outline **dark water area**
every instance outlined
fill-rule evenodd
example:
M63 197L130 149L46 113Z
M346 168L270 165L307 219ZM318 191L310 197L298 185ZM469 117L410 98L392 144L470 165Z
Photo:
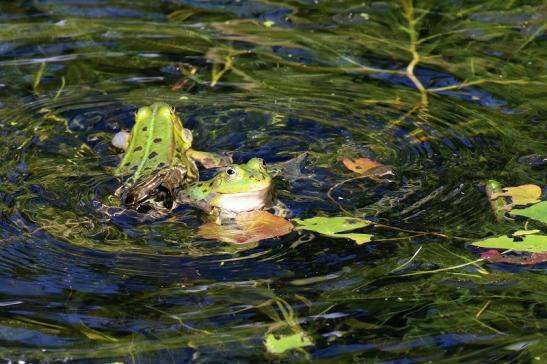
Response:
M2 1L0 5L0 362L137 363L298 362L451 363L547 363L546 263L524 266L480 261L481 249L469 246L469 242L522 229L526 221L496 220L485 193L485 182L493 178L505 186L536 184L546 191L547 49L545 31L547 8L543 1L435 1L211 0L128 1L124 0ZM285 236L241 247L197 236L202 221L194 208L181 206L165 218L142 221L129 214L107 217L99 211L121 183L113 174L121 155L110 143L116 132L132 128L137 108L159 101L171 104L193 134L196 149L231 153L238 164L259 156L271 165L308 152L300 171L274 177L277 194L297 218L352 215L377 223L360 231L375 235L367 245L298 229ZM330 188L357 175L343 166L342 159L368 157L392 167L395 175L377 180L359 178L342 184L327 197ZM277 336L303 332L314 344L280 354L269 353L264 341L271 332ZM545 225L530 220L525 227L545 232Z

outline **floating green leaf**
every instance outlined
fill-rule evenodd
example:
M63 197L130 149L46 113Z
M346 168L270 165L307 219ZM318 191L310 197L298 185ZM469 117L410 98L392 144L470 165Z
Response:
M290 335L281 335L277 337L273 334L268 335L265 340L265 345L268 352L275 354L280 354L288 350L290 350L313 345L311 339L303 332Z
M484 248L507 249L537 253L547 252L547 236L543 235L528 235L522 238L516 239L505 236L500 236L486 239L471 243L471 245Z
M369 243L373 235L369 234L354 233L342 234L339 233L358 229L372 224L368 220L349 217L316 217L302 220L300 219L293 219L299 226L294 230L305 230L314 231L327 236L337 238L345 238L354 240L358 244Z
M522 209L512 209L511 214L519 216L523 216L528 217L532 219L537 220L547 225L547 201L543 201L526 208Z

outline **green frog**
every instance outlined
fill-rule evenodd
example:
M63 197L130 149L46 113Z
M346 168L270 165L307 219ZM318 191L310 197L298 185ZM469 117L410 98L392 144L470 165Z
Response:
M177 202L186 203L199 208L209 215L213 222L220 224L234 217L237 213L261 209L272 206L272 179L266 170L264 161L259 158L253 158L245 164L234 164L222 170L210 180L195 183L178 193Z
M191 148L193 139L191 131L184 128L181 120L175 112L174 108L164 102L157 102L151 105L139 108L136 114L135 123L130 134L126 132L120 132L114 136L112 144L125 150L124 157L115 171L115 175L119 177L127 177L122 186L115 192L125 206L141 212L146 212L153 208L162 208L171 209L174 205L177 189L198 180L199 176L196 161L206 168L211 168L225 166L231 163L231 158L207 152L196 151Z

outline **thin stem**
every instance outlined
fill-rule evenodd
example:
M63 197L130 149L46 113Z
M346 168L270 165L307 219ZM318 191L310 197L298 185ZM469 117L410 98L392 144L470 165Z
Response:
M479 259L474 261L465 263L459 265L443 268L432 270L426 271L422 271L411 273L400 275L402 277L420 275L428 274L432 274L436 273L443 272L460 268L471 265L473 265L479 262L486 261L483 259Z

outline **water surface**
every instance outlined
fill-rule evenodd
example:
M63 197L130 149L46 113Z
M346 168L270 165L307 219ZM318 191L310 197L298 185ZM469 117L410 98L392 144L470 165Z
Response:
M469 241L519 228L523 224L495 220L484 193L484 180L495 179L507 187L530 183L545 186L546 84L545 5L540 1L421 2L301 1L145 1L4 1L0 6L0 236L0 357L5 361L98 363L219 362L301 361L308 358L329 362L544 362L547 327L545 263L525 268L484 262L430 274L406 275L464 264L479 258L479 250L465 246ZM195 235L201 220L193 209L182 206L167 218L143 223L129 215L107 218L97 210L120 184L112 175L121 155L109 143L115 132L132 128L136 108L159 101L172 104L194 134L196 149L233 152L238 163L257 155L272 164L309 152L299 176L279 176L275 181L279 197L299 218L350 214L396 228L367 228L376 241L360 246L350 240L329 238L308 232L298 232L250 246L232 246ZM291 308L294 321L313 339L315 345L277 357L267 353L263 341L267 333L286 334L292 332L278 305ZM341 164L344 158L371 157L393 167L396 176L379 181L361 179L346 183L332 193L337 205L325 197L330 187L356 175Z

